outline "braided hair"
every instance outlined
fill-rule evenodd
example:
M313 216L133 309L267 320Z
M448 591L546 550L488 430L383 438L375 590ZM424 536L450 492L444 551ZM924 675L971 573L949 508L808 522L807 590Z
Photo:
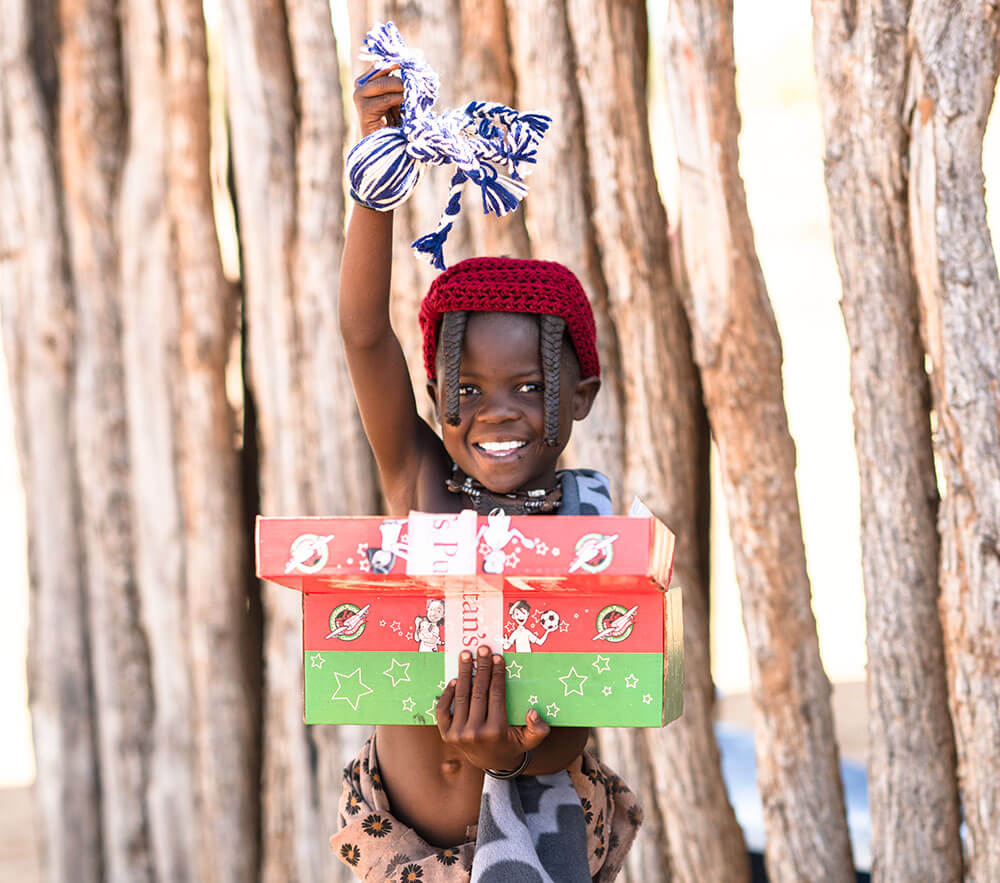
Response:
M549 315L539 315L540 354L544 389L544 440L546 445L558 446L560 393L561 385L560 368L563 339L566 325L561 317ZM444 363L444 421L451 425L458 425L460 421L460 387L461 357L467 320L467 310L451 310L443 313L440 330L440 342Z

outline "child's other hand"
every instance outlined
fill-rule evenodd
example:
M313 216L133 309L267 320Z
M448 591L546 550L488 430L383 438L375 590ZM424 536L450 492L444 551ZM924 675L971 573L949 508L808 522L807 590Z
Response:
M472 673L472 654L465 650L460 654L458 679L450 682L439 699L436 708L437 727L444 741L459 748L471 764L481 769L513 770L519 766L526 751L537 749L552 730L534 709L527 713L525 726L509 726L507 719L505 684L506 672L502 656L490 654L489 648L479 647L476 674Z
M388 125L399 125L399 110L403 97L403 82L398 76L388 76L391 72L398 69L399 65L394 65L375 73L372 66L356 80L353 98L359 118L362 137L366 136Z

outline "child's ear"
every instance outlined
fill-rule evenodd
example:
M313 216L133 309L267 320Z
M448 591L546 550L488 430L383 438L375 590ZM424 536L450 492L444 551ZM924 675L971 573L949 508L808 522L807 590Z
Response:
M441 424L441 417L439 407L436 382L429 380L426 385L427 392L433 402L435 417L438 423Z
M600 378L596 376L591 376L578 381L573 393L573 420L578 421L583 419L589 414L601 384Z

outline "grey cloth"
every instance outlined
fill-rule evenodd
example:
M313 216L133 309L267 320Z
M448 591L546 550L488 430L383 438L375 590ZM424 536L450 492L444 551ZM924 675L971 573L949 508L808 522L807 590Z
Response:
M485 777L470 883L577 883L591 879L588 864L586 823L580 800L568 773L564 770L554 774L542 776L522 776L508 781ZM563 494L559 515L613 515L608 478L595 470L577 469L559 471Z

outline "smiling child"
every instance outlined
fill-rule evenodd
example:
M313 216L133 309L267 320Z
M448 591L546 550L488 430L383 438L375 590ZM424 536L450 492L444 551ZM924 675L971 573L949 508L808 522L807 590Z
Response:
M341 273L340 326L358 406L375 457L390 515L405 516L412 510L454 513L470 507L484 514L500 509L511 514L558 511L563 488L556 464L569 439L573 422L587 416L600 386L593 317L577 277L559 263L502 258L473 258L452 266L435 280L420 309L428 392L440 424L440 436L419 417L406 361L389 321L392 214L355 205L348 228ZM548 775L568 769L587 825L586 865L593 880L614 879L638 827L642 812L620 779L584 752L587 728L552 728L532 709L521 727L507 724L504 658L480 646L475 668L469 651L460 653L457 679L447 684L437 705L437 726L382 726L345 774L341 831L330 842L359 876L376 871L390 877L416 867L422 881L468 879L486 771L497 777ZM360 80L354 96L363 136L377 130L393 117L402 97L402 83L384 71Z

